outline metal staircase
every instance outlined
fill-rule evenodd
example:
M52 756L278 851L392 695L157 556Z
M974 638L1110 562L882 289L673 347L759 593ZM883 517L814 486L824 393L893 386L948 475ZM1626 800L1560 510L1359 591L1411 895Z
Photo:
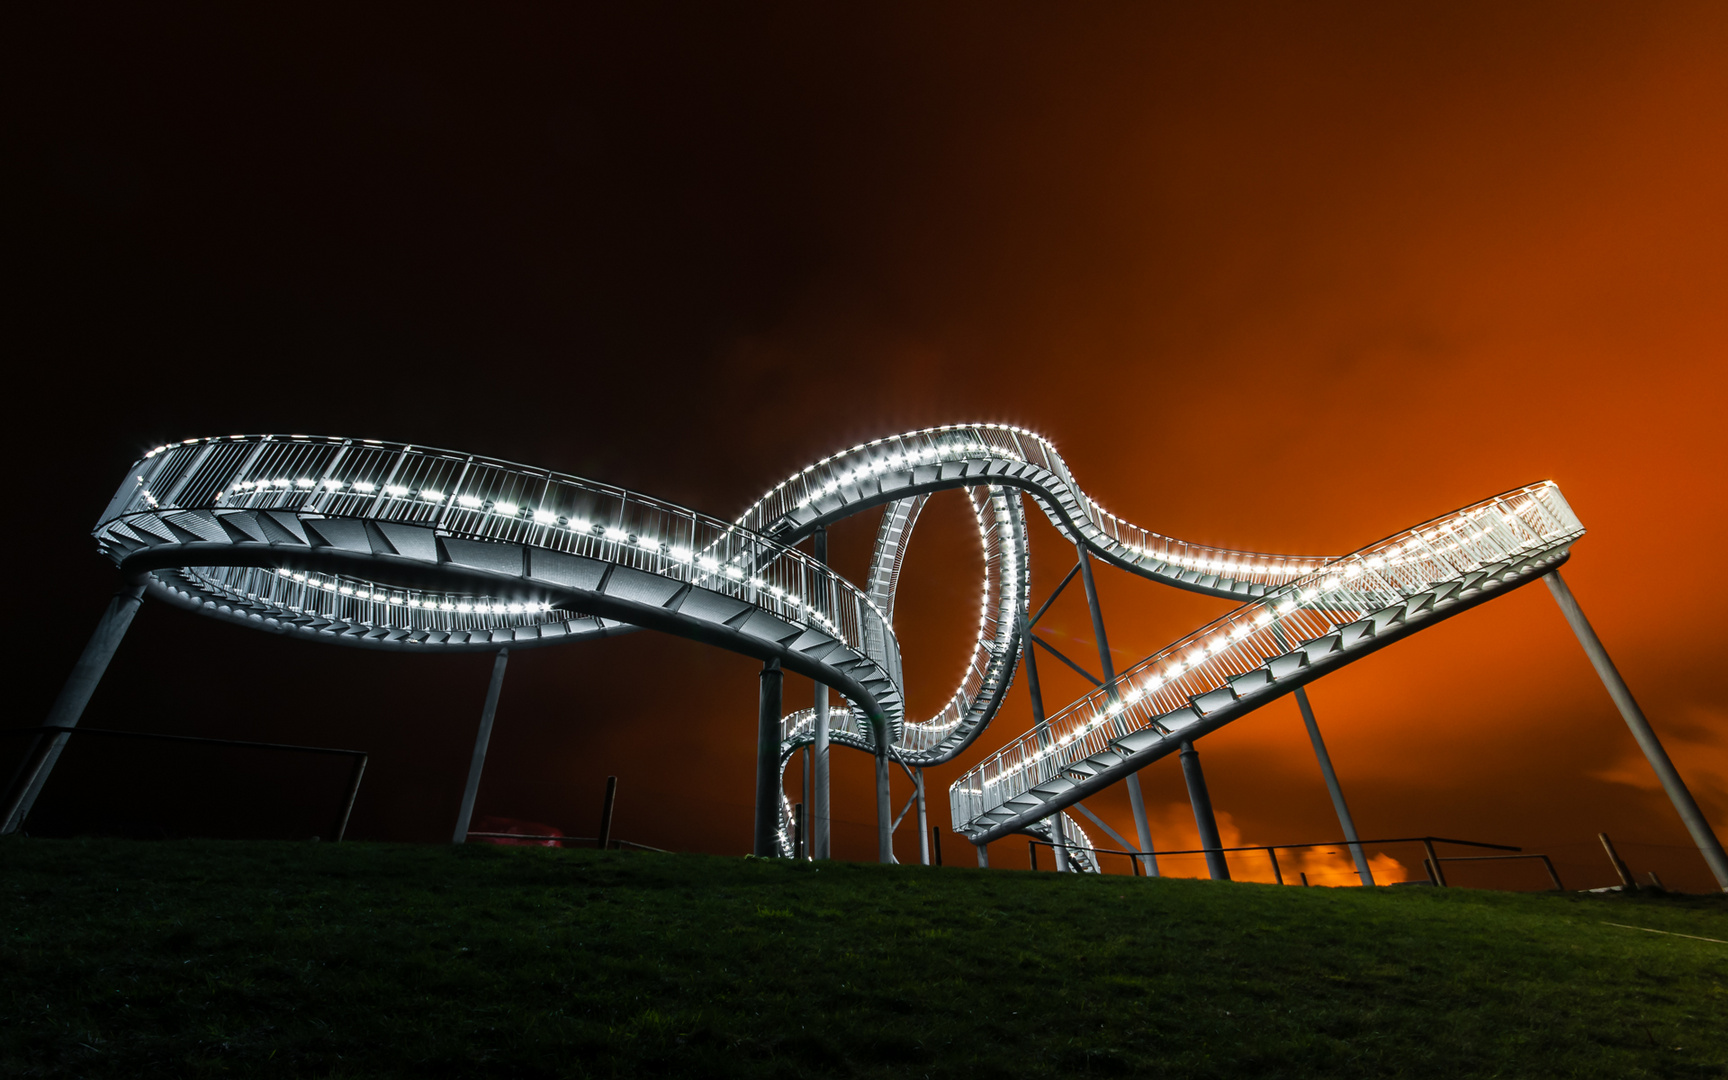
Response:
M1510 491L1340 557L1271 555L1191 544L1127 523L1086 495L1050 442L1022 428L982 423L925 429L876 440L829 456L780 482L731 523L605 484L472 455L369 440L296 436L219 436L158 447L135 464L94 530L100 549L155 598L242 625L362 648L460 652L564 644L647 627L771 661L837 690L851 705L831 711L831 741L918 768L955 759L995 717L1028 643L1021 633L1031 607L1024 496L1084 553L1152 582L1244 602L1235 611L1140 662L982 761L949 789L953 828L978 843L1019 831L1048 836L1050 815L1205 734L1371 651L1536 579L1560 564L1584 530L1552 482ZM930 493L966 489L986 562L975 644L954 694L924 720L907 717L893 605L909 538ZM868 579L862 589L795 546L831 523L884 507ZM794 710L780 722L781 768L814 737L812 710ZM790 851L790 807L781 800L780 845ZM1064 828L1083 847L1085 833L1070 819ZM1097 869L1076 846L1074 864Z

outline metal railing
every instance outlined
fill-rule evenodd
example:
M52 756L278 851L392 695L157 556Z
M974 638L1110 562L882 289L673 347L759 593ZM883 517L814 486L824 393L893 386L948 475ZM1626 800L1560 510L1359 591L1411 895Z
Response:
M835 499L865 498L886 481L921 472L930 477L944 467L994 464L1012 468L1007 477L1034 489L1051 520L1111 560L1144 575L1187 584L1238 582L1266 587L1280 585L1317 570L1332 557L1279 555L1220 548L1171 538L1133 524L1104 509L1082 490L1051 441L1023 428L997 424L947 425L896 435L858 445L823 459L778 484L738 518L738 523L770 534L806 508ZM990 483L989 472L979 471L979 483Z
M531 844L563 848L572 845L581 845L598 848L600 844L600 838L576 837L559 834L527 834L480 831L467 831L466 836L471 839L518 841ZM616 838L609 838L604 847L613 850L629 849L655 853L674 854L669 850Z
M1340 558L1284 556L1187 543L1125 522L1085 494L1050 441L1018 427L978 423L923 429L851 447L783 480L731 523L610 485L473 455L378 441L299 436L241 436L188 440L147 453L106 510L95 534L116 561L147 543L234 540L233 531L317 529L324 518L429 528L439 537L521 545L600 561L715 591L840 640L903 686L900 656L889 613L911 521L879 548L871 586L888 604L785 543L825 520L951 485L971 488L987 560L978 638L959 687L928 722L904 723L897 700L889 718L897 757L916 765L951 759L990 718L1013 672L1017 622L1029 603L1023 513L1011 489L1025 490L1072 540L1135 574L1201 591L1259 598L1153 655L985 760L950 789L956 831L1137 731L1170 737L1204 713L1197 700L1351 623L1418 606L1501 573L1522 556L1560 549L1583 531L1552 483L1509 492ZM544 596L481 596L280 567L188 567L178 571L199 588L248 608L408 632L412 642L447 633L581 620L579 613L554 610ZM857 710L834 711L834 740L874 750ZM782 720L782 755L810 734L806 709Z
M368 751L180 735L78 726L41 725L0 730L0 734L15 735L37 734L38 741L21 760L4 799L6 819L10 819L24 791L34 779L53 741L42 736L69 737L74 735L175 742L238 748L349 756L355 758L345 789L340 811L333 825L333 837L336 842L343 841L369 757Z
M217 543L231 540L220 519L225 511L272 511L304 519L337 518L432 528L441 537L517 544L590 558L697 585L751 603L791 623L821 630L881 664L899 682L898 644L868 596L842 576L798 551L742 527L617 487L477 456L370 440L263 435L200 439L155 449L139 462L98 523L96 534L112 555L130 547L120 542L142 530L160 540L181 540L175 529ZM418 632L451 632L534 624L568 616L530 598L477 596L441 590L382 585L352 576L242 567L193 568L198 579L220 594L293 613ZM276 528L294 528L293 522L272 516Z
M1420 843L1425 851L1423 864L1431 884L1444 887L1447 883L1439 864L1445 862L1516 860L1537 860L1543 863L1556 890L1564 888L1549 856L1541 853L1525 853L1517 846L1433 836L1267 845L1243 845L1160 851L1137 851L1091 847L1084 849L1095 855L1113 855L1127 858L1132 876L1142 876L1146 857L1161 858L1246 852L1263 853L1268 857L1275 884L1286 884L1282 867L1276 852L1326 848L1379 847L1395 844ZM1441 844L1516 853L1499 855L1438 856L1435 844ZM1037 847L1055 847L1051 841L1034 839L1029 842L1032 850L1031 869L1039 870L1036 854Z
M1146 730L1170 738L1203 715L1196 700L1228 687L1231 682L1362 619L1434 601L1436 586L1480 582L1503 572L1516 561L1562 548L1582 534L1582 527L1554 484L1547 483L1510 491L1373 544L1243 606L1125 670L1114 684L1096 689L1048 719L1047 727L1025 733L958 779L949 790L954 829L963 832L988 813L1094 755L1110 751L1123 736Z

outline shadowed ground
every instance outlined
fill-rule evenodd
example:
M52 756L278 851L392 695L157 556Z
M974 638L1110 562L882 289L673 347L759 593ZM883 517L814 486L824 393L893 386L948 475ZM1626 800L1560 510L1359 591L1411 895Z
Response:
M1328 889L1029 873L468 846L13 840L0 844L0 1073L9 1076L612 1076L616 1075L883 1076L1722 1076L1728 1069L1728 945L1619 928L1609 922L1728 940L1728 905L1719 897L1534 895L1422 888Z

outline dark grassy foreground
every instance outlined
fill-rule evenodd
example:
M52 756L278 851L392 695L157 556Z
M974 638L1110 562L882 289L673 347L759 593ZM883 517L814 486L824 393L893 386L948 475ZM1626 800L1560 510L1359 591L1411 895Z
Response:
M1728 939L1728 907L1717 898L1545 896L1423 889L1339 890L836 864L821 867L740 859L486 847L22 840L0 843L0 1076L716 1075L965 1076L1722 1076L1728 1073L1728 946L1613 928L1603 920Z

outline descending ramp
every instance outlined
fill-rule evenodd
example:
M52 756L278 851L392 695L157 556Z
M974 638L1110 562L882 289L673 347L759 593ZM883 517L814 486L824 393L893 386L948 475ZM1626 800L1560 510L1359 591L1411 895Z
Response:
M1088 694L1049 719L1048 728L1018 738L955 782L949 791L954 828L981 843L1019 830L1293 690L1390 643L1539 578L1559 565L1583 530L1553 484L1542 484L1496 497L1361 549L1226 615L1122 672L1115 685Z
M962 754L999 709L1025 645L1018 630L1030 601L1023 497L1029 497L1060 531L1101 560L1156 583L1244 602L1235 612L1125 672L1115 684L1074 703L964 776L950 792L955 829L980 842L1013 832L1047 833L1046 819L1074 801L1305 682L1401 637L1529 581L1559 563L1583 530L1552 483L1516 490L1340 558L1244 552L1187 543L1134 525L1105 510L1080 488L1051 442L1020 428L989 424L944 426L879 439L825 458L781 482L730 523L612 486L477 456L369 440L297 436L216 436L155 448L135 465L94 530L101 550L162 600L243 625L349 646L424 652L490 650L570 643L644 627L687 637L781 665L833 688L851 703L833 713L833 741L919 767ZM924 719L908 717L893 612L899 572L922 503L934 491L966 489L979 527L986 566L976 641L955 693ZM877 507L884 510L868 581L860 587L795 548L818 528ZM813 737L808 709L783 720L781 762Z

